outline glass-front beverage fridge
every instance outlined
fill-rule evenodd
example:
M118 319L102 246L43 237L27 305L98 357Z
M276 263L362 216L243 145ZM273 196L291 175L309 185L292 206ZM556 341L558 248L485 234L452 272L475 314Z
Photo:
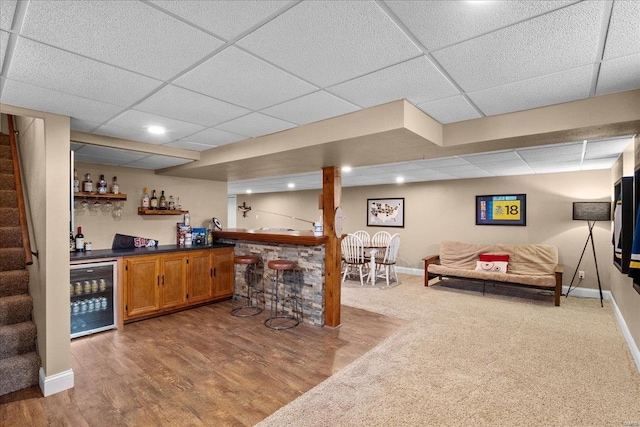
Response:
M70 286L71 338L74 338L106 330L117 328L117 309L116 305L117 279L117 261L103 261L70 265Z

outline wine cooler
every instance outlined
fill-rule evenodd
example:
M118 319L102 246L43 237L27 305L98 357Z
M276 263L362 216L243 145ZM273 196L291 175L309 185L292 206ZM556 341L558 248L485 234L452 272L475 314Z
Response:
M74 338L110 329L115 329L117 325L117 309L116 305L117 285L117 261L104 261L70 265L70 284L71 338Z

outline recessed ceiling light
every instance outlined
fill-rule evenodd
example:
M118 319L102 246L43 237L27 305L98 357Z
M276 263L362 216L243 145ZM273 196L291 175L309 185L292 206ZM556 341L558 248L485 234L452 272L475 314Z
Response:
M351 172L352 168L349 166L344 166L341 168L342 172Z
M166 129L164 127L158 126L149 126L147 129L149 133L157 135L161 135L166 133Z
M247 194L251 194L252 192L252 190L251 189L247 189L246 192Z
M401 183L404 182L404 177L397 177L396 180L397 183Z
M288 188L294 188L295 186L295 184L293 183L288 183Z

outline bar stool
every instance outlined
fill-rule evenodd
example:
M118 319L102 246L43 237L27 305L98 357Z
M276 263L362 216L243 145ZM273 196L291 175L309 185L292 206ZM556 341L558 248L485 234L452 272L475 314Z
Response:
M260 257L253 255L239 255L234 257L234 279L235 277L235 265L246 265L244 275L247 288L247 292L246 296L238 294L234 284L234 289L233 302L240 298L248 300L246 305L232 308L231 314L237 317L251 317L259 314L264 310L259 305L258 296L260 293L264 294L264 286L263 281L258 279L258 265L260 261ZM262 291L258 287L259 282L263 284ZM255 296L255 306L253 303L253 296Z
M291 289L294 295L279 295L280 280L284 281L284 276L287 271L293 273L297 270L297 263L291 260L277 259L268 262L268 268L275 271L275 275L272 271L272 290L270 312L270 316L264 323L267 327L277 330L289 329L298 325L300 321L299 317L298 302L299 299L297 285L294 281ZM288 314L285 310L285 302L290 302L293 314ZM278 304L282 302L282 309L278 312ZM284 291L286 294L286 285Z

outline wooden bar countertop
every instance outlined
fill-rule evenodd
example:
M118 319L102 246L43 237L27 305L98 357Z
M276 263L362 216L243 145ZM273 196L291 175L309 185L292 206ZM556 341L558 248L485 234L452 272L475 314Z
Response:
M311 246L323 245L327 240L327 236L315 236L312 231L284 231L253 229L234 228L230 229L213 231L213 235L214 239L226 239L241 240L259 242L276 243Z

